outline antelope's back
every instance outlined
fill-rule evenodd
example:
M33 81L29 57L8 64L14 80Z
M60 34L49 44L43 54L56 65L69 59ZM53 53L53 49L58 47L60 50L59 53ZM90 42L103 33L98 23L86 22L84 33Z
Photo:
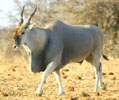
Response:
M102 33L99 28L93 25L85 25L73 26L65 24L62 22L58 20L59 21L57 21L53 24L52 25L54 26L50 27L50 28L52 32L52 36L50 36L54 39L52 39L54 44L52 45L56 46L56 50L61 50L62 46L63 46L62 57L62 61L63 63L67 63L71 61L75 61L75 62L84 60L84 59L92 53L97 47L97 46L101 48L102 44ZM53 52L55 51L53 48L52 50L54 50Z

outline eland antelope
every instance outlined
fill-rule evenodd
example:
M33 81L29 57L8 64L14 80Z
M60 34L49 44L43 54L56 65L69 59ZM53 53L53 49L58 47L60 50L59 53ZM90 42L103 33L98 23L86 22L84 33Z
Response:
M18 26L15 28L14 32L14 36L15 44L14 49L15 49L23 45L25 47L29 48L29 51L27 48L27 50L30 54L30 68L33 73L44 71L41 78L41 82L36 92L37 95L41 95L42 93L43 84L50 73L53 72L55 73L59 88L58 95L63 94L63 90L61 81L60 70L61 68L70 62L81 62L84 60L88 61L90 63L94 66L95 72L96 81L95 83L94 92L98 92L98 85L102 86L102 88L106 88L102 81L102 66L100 60L103 50L103 35L100 29L94 25L82 25L76 26L68 25L59 20L56 21L52 24L46 28L37 28L32 26L35 24L30 24L31 19L35 13L37 8L36 8L28 19L28 20L24 25L23 22L23 18L24 6L21 13L21 18ZM105 55L102 56L107 59Z

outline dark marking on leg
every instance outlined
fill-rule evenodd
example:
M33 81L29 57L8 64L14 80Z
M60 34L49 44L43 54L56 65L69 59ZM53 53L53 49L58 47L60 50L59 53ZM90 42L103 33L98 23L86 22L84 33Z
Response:
M101 62L99 65L99 71L100 73L102 68L101 67Z
M103 58L106 60L110 60L107 56L103 54Z

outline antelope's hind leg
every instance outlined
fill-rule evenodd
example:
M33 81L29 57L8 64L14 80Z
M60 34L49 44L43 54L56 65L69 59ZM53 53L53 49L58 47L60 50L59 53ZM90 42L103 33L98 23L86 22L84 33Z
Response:
M99 78L100 76L99 81L99 85L103 88L101 89L106 90L106 86L104 84L102 80L102 65L100 61L99 73Z
M102 78L102 66L100 60L100 56L96 56L98 55L94 56L91 56L85 60L87 61L93 65L94 66L95 74L96 81L95 82L94 92L98 92L98 88L99 84L103 89L106 89L106 87L103 83Z
M64 93L63 90L61 78L60 74L60 70L56 70L54 73L56 77L56 79L58 83L59 88L58 95L60 95Z

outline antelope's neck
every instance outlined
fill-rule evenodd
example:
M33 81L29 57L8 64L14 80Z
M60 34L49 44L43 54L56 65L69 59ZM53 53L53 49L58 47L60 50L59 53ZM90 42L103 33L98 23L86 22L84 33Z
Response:
M30 50L31 48L31 51L40 52L44 49L48 39L47 35L45 30L40 29L36 28L31 29L28 33L27 31L26 38L26 45L27 45Z

